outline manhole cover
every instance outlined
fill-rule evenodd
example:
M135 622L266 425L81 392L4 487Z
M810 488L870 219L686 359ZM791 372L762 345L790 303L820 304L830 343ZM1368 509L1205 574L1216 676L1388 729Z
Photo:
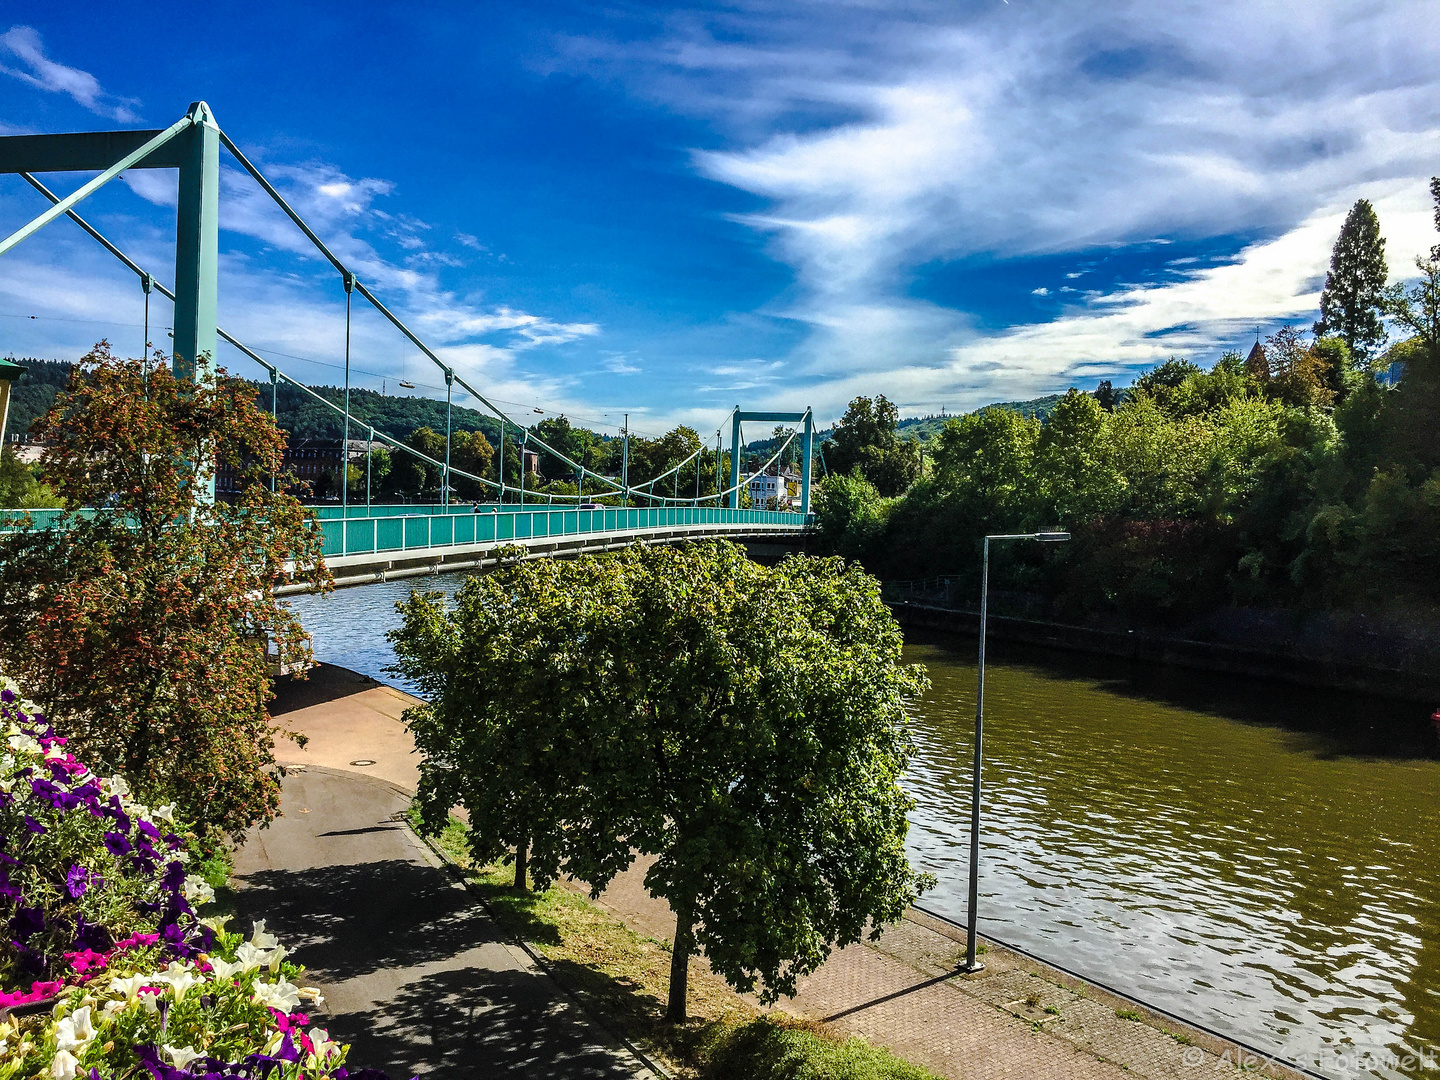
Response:
M356 759L349 762L353 766L371 766L377 763L374 759Z

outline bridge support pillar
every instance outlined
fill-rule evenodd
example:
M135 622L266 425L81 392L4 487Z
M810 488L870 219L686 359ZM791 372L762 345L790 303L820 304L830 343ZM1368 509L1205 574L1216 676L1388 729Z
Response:
M741 414L738 404L733 414L732 433L732 452L730 484L731 491L730 498L730 507L736 509L740 508L740 465L741 449L740 445L741 429Z
M192 103L190 112L196 123L175 138L179 167L177 212L174 338L172 349L172 369L177 377L192 376L199 382L213 376L217 344L219 170L219 130L205 102Z
M802 440L801 501L801 515L808 515L810 511L811 473L812 466L813 433L813 412L811 408L807 407L804 418Z

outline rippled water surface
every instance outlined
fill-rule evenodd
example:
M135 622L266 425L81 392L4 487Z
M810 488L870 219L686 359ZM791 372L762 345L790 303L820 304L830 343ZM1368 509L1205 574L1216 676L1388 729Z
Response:
M1386 1075L1437 1075L1434 1071L1383 1065L1383 1058L1436 1053L1440 1038L1440 763L1430 759L1424 708L1191 673L1149 673L1088 658L1030 656L987 665L985 807L981 865L981 928L1184 1015L1330 1074L1347 1076L1357 1054L1374 1054L1367 1070ZM914 861L940 878L928 905L963 920L968 869L969 778L976 670L968 642L908 645L907 658L927 665L933 684L918 717L919 754L906 783L917 799L910 845Z
M1365 1073L1436 1077L1437 1070L1388 1066L1383 1061L1440 1051L1440 763L1432 759L1424 708L1213 676L1139 670L1094 658L1006 652L1002 645L987 672L986 806L981 865L981 928L1170 1010L1337 1077L1357 1074L1356 1057L1370 1053ZM933 686L917 712L918 755L906 783L917 799L910 844L913 860L940 880L926 905L964 919L975 670L969 641L938 639L907 645L907 658L927 665ZM460 579L452 576L373 585L293 600L323 659L395 683L383 632L397 623L393 603L416 589L453 591Z

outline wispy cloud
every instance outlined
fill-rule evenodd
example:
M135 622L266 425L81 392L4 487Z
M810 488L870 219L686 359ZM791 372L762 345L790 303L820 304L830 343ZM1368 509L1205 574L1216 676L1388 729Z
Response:
M641 373L642 369L638 364L634 362L624 353L609 353L602 362L602 366L605 371L611 374L628 376Z
M89 72L54 61L47 56L41 35L31 27L17 24L0 37L0 52L19 63L21 68L0 64L0 71L29 85L48 92L65 94L90 111L122 123L134 123L140 119L135 110L140 103L134 99L117 97L104 91L98 79Z
M713 121L722 145L692 155L697 172L761 198L762 208L734 219L768 237L771 253L794 269L797 286L774 311L812 327L794 357L818 397L841 402L852 389L974 398L1053 389L1091 369L1076 363L1077 353L1115 366L1158 352L1167 333L1193 349L1215 347L1232 323L1306 315L1315 304L1313 277L1335 237L1314 225L1360 197L1400 199L1397 184L1423 196L1440 130L1440 26L1424 0L1379 5L1362 0L1298 8L1288 3L1218 2L1201 7L1090 0L1061 6L886 3L741 4L708 14L672 16L653 40L570 43L572 60L601 68L647 97ZM1259 292L1243 273L1177 271L1165 284L1081 293L1068 284L1048 294L1094 298L1089 309L1065 309L1053 323L975 332L986 300L951 305L917 300L910 289L921 266L994 262L1231 237L1230 255L1258 267L1270 241L1294 261L1290 268L1271 267ZM1429 225L1381 213L1393 249L1414 247Z

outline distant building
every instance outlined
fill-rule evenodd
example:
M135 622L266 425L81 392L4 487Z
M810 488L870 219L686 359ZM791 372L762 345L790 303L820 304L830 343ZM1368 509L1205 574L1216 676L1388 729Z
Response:
M750 496L752 506L761 509L790 509L800 496L801 478L797 473L785 472L779 475L772 473L757 473L747 478L746 483Z
M282 472L292 472L297 480L307 485L312 492L318 489L327 476L338 479L341 471L342 445L340 440L293 440L287 447L282 464ZM228 464L221 464L216 473L216 495L231 496L237 495L240 489L238 472ZM351 439L349 443L349 464L364 464L367 442L362 439ZM332 497L339 499L339 488L335 485L335 490L327 493Z
M31 464L39 461L44 445L27 433L15 432L8 435L5 442L18 460L27 464Z

